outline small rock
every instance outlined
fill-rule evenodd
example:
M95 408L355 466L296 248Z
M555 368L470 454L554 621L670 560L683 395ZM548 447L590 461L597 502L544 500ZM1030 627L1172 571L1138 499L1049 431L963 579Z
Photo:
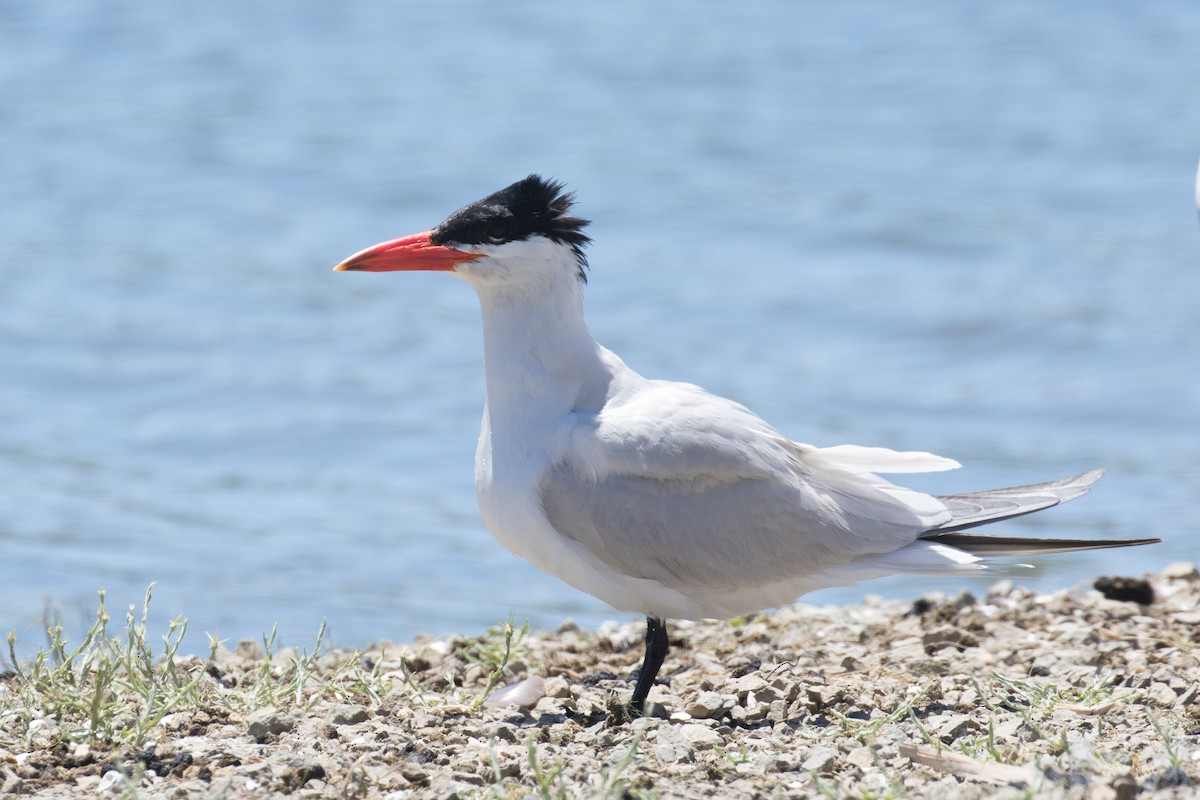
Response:
M258 642L254 640L243 640L238 643L233 651L236 656L249 660L258 661L264 659L264 651L262 645Z
M1137 781L1131 774L1125 774L1115 777L1110 785L1114 792L1114 800L1135 800L1139 789Z
M730 711L730 715L734 722L744 725L752 725L763 720L767 717L770 707L766 704L759 703L750 707L746 707L738 705L732 707Z
M784 696L773 686L767 684L756 691L747 693L744 704L750 706L755 702L768 704Z
M713 729L701 724L692 723L679 726L679 734L697 750L705 750L722 745L722 737Z
M663 719L656 716L642 716L632 719L629 723L630 729L635 732L648 732L656 729L663 724ZM565 726L562 730L567 733ZM648 702L647 705L652 705Z
M89 745L85 743L76 746L66 760L69 765L76 766L82 766L91 763L93 759Z
M1146 790L1153 791L1181 787L1188 787L1192 786L1192 781L1184 770L1176 766L1172 766L1160 771L1145 778L1143 786Z
M847 764L863 769L871 767L875 762L875 758L874 751L869 746L859 746L854 748L846 755L845 760Z
M293 729L295 720L274 708L265 708L252 712L246 719L248 731L251 736L257 739L272 735L279 735Z
M767 686L766 681L757 673L750 673L737 678L734 682L733 688L739 698L745 698L748 694L760 692Z
M0 769L0 795L9 796L17 793L18 788L23 780L15 773L4 769Z
M843 689L826 686L811 686L806 689L806 694L809 705L813 711L821 711L840 702L844 699L844 694Z
M712 691L702 693L686 705L685 710L691 717L696 719L717 718L721 717L721 712L734 705L734 700Z
M1012 580L1005 579L995 583L988 589L988 597L997 597L1006 596L1012 593L1014 585Z
M922 638L922 643L928 654L932 654L938 650L949 647L960 650L978 646L978 639L970 633L958 628L946 626L925 633Z
M529 712L535 719L563 718L574 709L574 701L570 698L561 699L546 697L541 697Z
M942 742L947 744L975 729L977 725L975 721L968 716L960 714L954 714L947 717L938 728L938 735Z
M969 711L974 709L979 703L979 696L977 691L973 688L967 688L961 694L956 704L956 708L961 711Z
M836 756L836 752L831 748L823 747L813 750L801 765L801 770L807 772L815 772L819 774L831 773Z
M570 685L566 678L559 676L552 676L545 679L544 686L545 695L554 698L566 698L571 696L571 692Z
M1196 564L1189 562L1174 562L1162 570L1161 575L1165 578L1173 580L1195 580L1200 579L1200 571L1198 571Z
M1011 718L1003 719L993 725L992 734L997 741L1003 741L1015 739L1024 724L1024 720L1020 718Z
M483 733L483 737L489 740L493 739L504 742L515 743L521 740L517 726L511 723L500 721L485 726Z
M1153 589L1147 580L1120 576L1103 576L1095 580L1093 587L1107 599L1120 602L1133 602L1143 605L1151 605L1155 599Z
M333 709L327 718L329 722L335 725L342 725L357 724L366 721L369 717L369 713L366 707L350 704L338 704Z
M776 690L779 697L789 699L793 697L798 690L798 683L786 675L780 675L770 682L770 686ZM845 667L845 660L843 660L843 667Z
M771 757L767 757L762 765L763 771L768 773L775 772L773 773L787 772L793 770L793 763L784 758L776 755Z
M691 761L693 757L693 744L682 733L679 727L672 725L663 725L658 728L655 749L655 754L659 761L665 764L671 764Z
M1156 682L1151 684L1146 694L1146 702L1151 705L1161 708L1168 708L1173 706L1177 700L1178 696L1168 684L1160 682Z
M485 782L482 777L471 772L463 770L452 772L451 776L451 780L467 784L471 786L483 786Z
M428 773L424 770L415 766L402 766L400 769L401 776L412 785L420 787L428 786L430 781Z
M930 612L936 605L936 601L930 597L922 596L913 601L911 607L905 616L922 616Z
M1175 705L1181 707L1189 706L1196 702L1197 698L1200 697L1200 683L1194 683L1188 687L1177 697Z
M310 781L322 779L327 773L324 767L317 759L310 757L298 757L289 760L279 776L280 780L292 791L299 789Z
M104 794L112 790L121 783L124 778L120 771L113 769L102 775L98 784L96 785L95 790L98 794Z

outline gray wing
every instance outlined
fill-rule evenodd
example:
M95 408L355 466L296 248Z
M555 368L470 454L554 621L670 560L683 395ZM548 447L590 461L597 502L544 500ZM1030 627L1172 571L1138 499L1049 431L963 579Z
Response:
M953 519L928 534L931 536L970 528L1001 520L1025 515L1069 501L1085 494L1090 490L1090 486L1104 474L1104 470L1094 470L1078 475L1049 482L968 493L941 496L937 497L950 511Z
M934 499L894 486L872 474L856 474L824 464L845 453L818 450L788 442L744 407L686 384L650 382L625 402L613 402L595 416L580 417L570 435L570 446L540 481L540 500L552 526L621 574L657 580L668 586L752 586L847 564L864 555L890 552L912 543L921 534L949 516Z
M719 482L690 479L676 481L630 475L611 475L592 480L569 465L560 464L545 475L540 488L544 513L557 531L573 540L621 574L656 580L670 587L746 587L801 576L850 563L862 555L893 551L914 542L927 525L918 515L898 501L876 493L869 484L844 480L836 487L772 478L753 478Z

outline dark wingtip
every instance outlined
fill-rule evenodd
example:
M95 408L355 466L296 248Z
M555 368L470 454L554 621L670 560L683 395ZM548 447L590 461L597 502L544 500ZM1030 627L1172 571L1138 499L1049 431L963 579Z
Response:
M977 556L1030 556L1079 551L1140 546L1161 543L1160 538L1150 538L1115 540L1085 540L1050 538L1019 537L951 531L921 538L926 541L947 545Z

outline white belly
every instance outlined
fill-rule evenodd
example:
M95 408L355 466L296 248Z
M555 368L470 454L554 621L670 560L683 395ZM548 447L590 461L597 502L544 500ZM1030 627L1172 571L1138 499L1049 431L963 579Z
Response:
M542 511L539 486L543 468L536 465L552 464L557 454L543 449L535 453L522 448L506 447L509 458L497 461L487 416L485 412L476 459L476 479L477 497L484 522L495 538L507 549L547 573L619 610L665 618L694 619L716 616L705 611L704 605L656 581L618 573L585 550L578 543L555 530ZM543 443L554 443L554 437L540 437Z

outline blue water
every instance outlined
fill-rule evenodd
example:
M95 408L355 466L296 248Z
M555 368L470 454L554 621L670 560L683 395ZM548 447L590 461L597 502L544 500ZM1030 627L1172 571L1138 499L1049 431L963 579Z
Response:
M646 375L694 381L748 404L793 438L818 444L856 443L933 451L964 462L961 472L913 478L921 489L953 491L1040 480L1104 465L1110 473L1086 500L1006 526L1011 533L1165 537L1161 546L1050 559L1025 583L1049 590L1107 572L1136 573L1197 556L1200 485L1200 231L1191 186L1200 149L1200 6L1189 1L1052 8L1037 2L977 5L604 3L148 3L93 0L0 6L0 626L33 645L47 601L69 625L88 619L101 586L118 610L156 581L154 619L185 615L193 628L236 642L278 626L284 642L310 643L324 617L334 643L352 646L424 632L475 631L513 615L549 627L570 615L589 625L617 614L507 554L482 527L473 498L473 454L483 390L478 312L470 287L441 275L334 275L330 267L362 246L434 225L454 209L535 170L568 181L594 225L588 304L593 333ZM870 591L904 598L933 584L898 579L807 598L847 603Z

